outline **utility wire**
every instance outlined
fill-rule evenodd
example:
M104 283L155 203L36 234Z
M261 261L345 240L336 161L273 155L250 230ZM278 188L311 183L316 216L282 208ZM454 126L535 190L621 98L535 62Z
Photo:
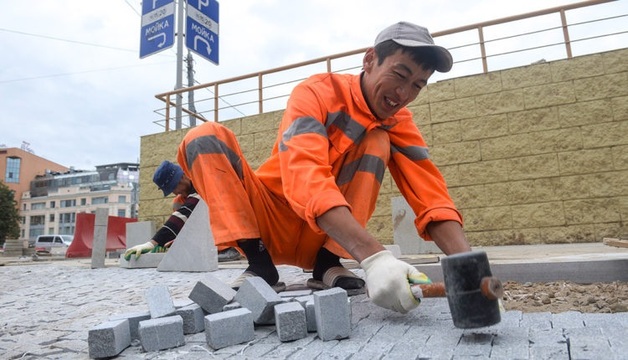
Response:
M103 48L122 51L130 52L134 52L138 51L134 49L128 49L122 48L103 45L90 43L79 41L60 38L49 36L47 35L35 34L19 31L2 28L0 28L0 31L35 37L65 42L71 43L88 46Z
M130 3L129 2L128 0L125 0L125 2L136 14L137 15L141 17L141 16L140 12L137 11L134 6Z
M114 50L128 52L137 52L137 49L130 49L110 46L91 43L56 37L45 35L31 33L3 28L0 28L0 31L5 32L51 40L64 42L81 45ZM94 70L90 70L75 72L55 74L7 80L0 80L1 84L15 82L35 80L47 78L69 76L79 74L101 72L137 67L146 65L132 65L130 66L126 66ZM138 16L141 16L128 0L125 1ZM149 65L158 65L170 63L173 61L168 62L154 63ZM163 52L162 54L156 54L154 55L168 56L172 56Z
M137 49L129 49L91 43L67 39L50 36L46 35L36 34L15 30L0 28L0 31L22 35L58 41L76 44L85 46L89 46L101 48L129 52L137 52ZM37 80L41 79L59 77L81 74L91 73L132 68L146 65L130 65L132 66L127 66L103 69L81 71L77 72L54 74L24 78L5 80L0 80L0 84L11 83L23 81ZM246 115L234 105L230 103L221 96L218 98L227 105L243 115ZM142 17L139 11L127 0L124 1L138 17ZM163 53L154 55L162 55L171 56L172 54L176 55L171 48L170 55ZM150 65L160 65L172 62L163 62L161 63L155 63ZM210 89L206 88L206 91L213 95L213 93ZM195 78L194 83L201 84Z
M117 67L104 69L90 70L76 72L55 74L38 76L34 77L16 79L6 80L0 80L0 84L16 82L34 80L56 77L68 76L80 74L92 73L108 71L125 69L137 67L146 67L145 63L138 65L134 65ZM158 63L149 64L152 65L160 65L170 63L173 61Z

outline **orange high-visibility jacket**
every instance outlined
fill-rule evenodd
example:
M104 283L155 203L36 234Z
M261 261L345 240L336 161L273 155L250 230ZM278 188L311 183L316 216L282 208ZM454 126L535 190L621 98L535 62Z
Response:
M421 237L430 240L425 228L430 221L454 220L462 224L462 218L449 195L444 179L434 163L429 159L427 146L412 118L411 111L404 107L392 117L382 121L375 118L370 111L361 91L359 75L325 73L313 76L295 87L288 102L271 156L255 173L269 190L281 198L285 198L298 216L307 221L311 228L322 234L315 219L333 207L349 205L339 190L335 178L330 171L333 163L345 152L355 145L367 132L377 128L385 130L389 135L391 146L391 158L388 167L400 191L416 214L415 224Z

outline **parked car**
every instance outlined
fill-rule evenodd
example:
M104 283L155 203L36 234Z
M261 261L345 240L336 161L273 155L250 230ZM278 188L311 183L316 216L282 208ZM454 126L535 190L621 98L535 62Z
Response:
M40 252L50 252L51 248L56 247L69 247L74 237L73 235L39 235L35 242L35 251Z

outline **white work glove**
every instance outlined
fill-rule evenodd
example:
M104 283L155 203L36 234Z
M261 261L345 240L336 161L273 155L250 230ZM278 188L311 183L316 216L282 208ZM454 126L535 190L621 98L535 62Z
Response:
M376 305L405 314L409 311L417 307L420 303L412 294L410 286L410 282L414 283L413 279L428 279L424 282L431 283L429 278L407 263L395 258L389 250L383 250L368 257L360 263L366 274L367 294Z
M149 241L143 244L137 245L127 250L124 255L125 260L129 261L132 255L135 253L135 257L136 259L140 257L140 255L146 253L151 252L154 250L155 246L152 242L153 241Z

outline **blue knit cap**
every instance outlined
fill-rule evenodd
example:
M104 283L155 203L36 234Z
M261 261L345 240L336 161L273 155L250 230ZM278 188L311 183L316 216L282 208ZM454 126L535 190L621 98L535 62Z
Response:
M173 192L177 186L181 179L183 175L183 171L181 167L167 160L162 162L155 172L153 177L153 181L164 194L164 196L167 196Z

